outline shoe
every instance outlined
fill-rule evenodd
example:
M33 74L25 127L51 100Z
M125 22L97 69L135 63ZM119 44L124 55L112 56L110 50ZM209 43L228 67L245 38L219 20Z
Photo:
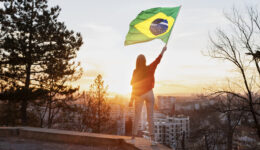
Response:
M150 138L151 145L153 146L157 145L157 143L154 138Z
M130 143L134 145L135 145L135 138L131 138L131 139Z
M157 145L157 142L153 140L151 142L152 147L153 146Z

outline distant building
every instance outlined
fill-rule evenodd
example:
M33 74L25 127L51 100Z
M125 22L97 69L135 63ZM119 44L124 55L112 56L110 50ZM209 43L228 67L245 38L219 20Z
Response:
M115 134L120 135L125 135L125 125L126 117L124 109L122 105L116 104L110 104L111 109L110 112L110 116L115 122L116 120L117 128L117 133Z
M187 140L189 136L190 130L190 122L189 117L181 115L178 116L161 118L154 118L154 122L155 126L154 125L155 140L159 143L169 146L176 149L180 148L183 143L186 145L187 145ZM147 129L145 132L144 130L145 135L144 136L145 138L149 138L149 133Z
M174 114L175 110L175 104L176 100L175 97L171 96L158 96L157 99L158 110L161 112L168 114Z
M185 111L198 110L215 104L215 101L213 100L206 100L200 99L202 100L195 100L187 102L183 101L185 102L176 102L175 106L175 110L178 111Z

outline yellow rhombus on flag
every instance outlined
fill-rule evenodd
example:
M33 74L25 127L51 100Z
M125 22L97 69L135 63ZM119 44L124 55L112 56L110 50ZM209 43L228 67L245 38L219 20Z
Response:
M129 45L144 42L150 41L157 38L162 40L163 42L167 43L178 14L181 7L164 8L158 7L160 8L154 8L143 11L130 23L130 28L125 41L125 45Z

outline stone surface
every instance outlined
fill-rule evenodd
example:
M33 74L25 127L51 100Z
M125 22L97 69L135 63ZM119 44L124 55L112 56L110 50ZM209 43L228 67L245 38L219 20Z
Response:
M26 139L15 137L7 137L9 138L0 137L0 150L121 150L121 148L119 147L109 147L89 146L70 144L59 143L49 142L39 141L30 139Z
M17 150L16 147L20 148L24 148L23 150L28 150L24 147L36 147L35 150L41 150L41 147L45 147L44 150L53 150L53 147L58 150L60 149L65 150L70 147L75 146L68 150L81 149L75 147L82 146L82 149L86 149L97 150L93 148L101 149L118 150L116 149L123 150L171 150L164 146L159 144L155 146L151 146L151 144L148 140L141 138L136 138L134 144L131 140L131 137L125 136L110 135L80 132L60 130L54 129L36 128L28 127L0 127L0 150ZM7 147L13 144L15 147ZM46 146L51 145L51 147L46 147ZM2 148L1 145L1 140L2 142Z
M156 146L151 146L151 143L147 140L143 138L136 138L135 142L133 144L131 140L132 139L127 138L129 139L125 139L126 143L134 145L136 147L141 150L170 150L170 148L167 148L167 147L160 144L154 145Z

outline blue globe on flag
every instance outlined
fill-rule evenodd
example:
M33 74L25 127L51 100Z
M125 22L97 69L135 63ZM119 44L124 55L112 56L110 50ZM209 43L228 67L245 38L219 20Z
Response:
M168 27L168 21L165 19L159 19L161 18L157 19L152 22L150 26L150 30L152 34L157 35L159 35L167 31Z

